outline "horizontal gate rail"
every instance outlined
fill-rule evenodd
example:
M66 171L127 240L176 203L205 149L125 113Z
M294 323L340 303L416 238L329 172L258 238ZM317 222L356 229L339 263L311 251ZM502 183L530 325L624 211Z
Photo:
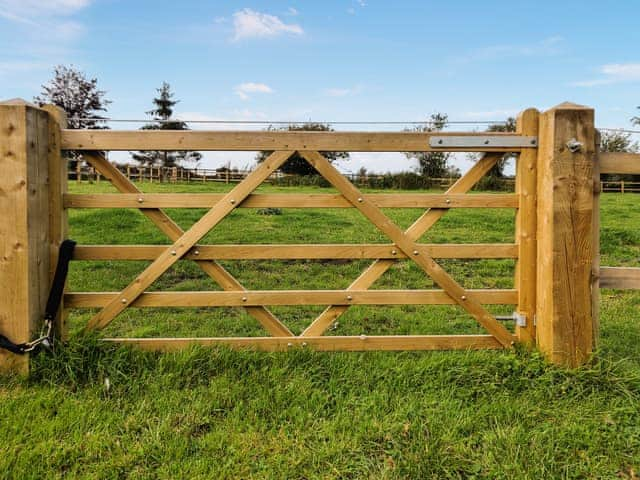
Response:
M179 150L220 151L264 151L283 150L287 151L304 150L366 152L413 152L432 151L517 152L524 148L536 148L536 137L529 137L511 133L492 133L490 142L486 144L482 142L462 145L457 148L454 143L443 148L430 146L430 139L435 136L444 137L487 138L488 134L461 132L417 133L413 132L296 132L238 131L171 131L165 130L149 131L64 130L61 135L62 150L88 151ZM507 139L502 146L499 141L501 137Z
M198 245L182 258L189 260L204 260L247 259L255 260L268 259L407 259L406 255L393 244L334 244L244 245ZM518 258L518 244L417 244L418 250L436 258L471 259ZM162 245L78 245L74 251L74 260L153 260L167 247Z
M70 208L211 208L223 198L223 194L184 193L168 194L64 194L64 207ZM388 208L518 208L518 197L514 194L412 194L398 193L396 194L367 194L362 197L379 207ZM292 208L355 208L342 195L334 194L252 194L237 207L242 208L262 208L269 207Z
M600 174L635 174L640 175L640 154L617 152L603 152L599 154Z
M269 337L203 338L106 338L105 341L135 346L145 350L166 351L172 351L187 348L193 345L212 346L220 346L265 351L285 351L295 346L312 348L319 351L357 351L380 350L394 351L405 350L449 350L462 349L467 350L490 349L500 349L504 347L491 335L423 335L401 336L332 336L277 338Z
M249 291L237 292L209 291L149 292L141 294L135 301L129 302L129 306L140 307L235 307L269 305L325 305L329 304L342 305L414 305L418 304L447 305L457 304L455 300L443 290L364 290L360 291L350 290L279 290L275 291ZM119 292L70 292L65 295L66 306L73 308L104 307L119 297ZM517 290L490 290L466 290L482 304L517 304Z
M600 288L623 289L636 290L640 289L640 268L628 267L600 267L600 275L599 280L600 284Z

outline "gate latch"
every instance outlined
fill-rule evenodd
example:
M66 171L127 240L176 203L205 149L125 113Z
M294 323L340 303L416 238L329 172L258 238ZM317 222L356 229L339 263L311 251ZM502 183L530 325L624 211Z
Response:
M515 325L519 327L526 327L527 323L527 319L526 314L517 312L513 312L511 315L499 316L494 317L498 320L509 321L515 321Z

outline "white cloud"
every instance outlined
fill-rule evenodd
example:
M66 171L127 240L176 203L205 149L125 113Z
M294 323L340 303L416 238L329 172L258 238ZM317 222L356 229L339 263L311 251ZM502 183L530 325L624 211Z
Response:
M329 88L324 90L324 95L331 97L343 97L358 94L362 92L363 88L361 85L356 85L358 86L347 88Z
M34 23L35 19L39 19L49 17L59 17L71 15L89 6L92 0L0 0L0 16L8 20L24 23Z
M287 11L287 14L291 16L296 16L300 13L299 12L296 8L292 7L289 7Z
M272 15L255 11L246 7L245 9L238 11L233 14L234 33L233 40L236 41L249 38L274 37L283 34L289 34L300 35L304 33L303 29L297 24L288 24L283 22L279 17Z
M588 87L640 81L640 63L626 63L622 64L607 64L600 67L599 71L602 76L595 79L584 81L575 82L570 85L574 86L583 87Z
M243 100L247 100L250 98L250 94L258 93L267 94L273 93L273 89L267 85L262 83L246 82L236 86L234 89L235 94L239 96Z
M474 61L489 60L518 57L553 56L562 53L564 39L559 36L551 36L532 44L516 44L487 46L473 51L468 55L459 59L464 62Z

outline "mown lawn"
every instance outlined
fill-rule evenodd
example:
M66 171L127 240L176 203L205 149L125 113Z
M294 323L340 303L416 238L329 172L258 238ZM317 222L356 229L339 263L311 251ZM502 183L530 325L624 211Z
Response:
M69 346L35 359L30 379L0 379L0 478L636 478L640 466L640 292L602 291L601 348L592 365L571 372L554 367L532 352L316 353L301 349L275 354L196 348L176 354L155 354L101 344L96 338L80 338L77 333L93 312L73 311L70 318L73 334ZM325 210L285 209L281 215L260 215L250 209L239 209L219 225L202 243L384 243L386 239L356 212L344 209ZM105 330L104 335L155 336L260 336L264 333L242 309L128 309ZM483 331L456 306L360 307L352 307L328 334L397 334L479 333ZM221 262L249 289L325 289L346 287L370 262L264 261ZM134 210L75 210L70 213L71 237L83 244L168 243L149 221ZM602 199L602 264L640 266L640 196L607 194ZM450 212L423 238L423 242L512 242L514 217L511 211L467 209ZM77 291L116 290L125 286L149 262L75 262L70 273L70 288ZM452 261L440 262L468 288L513 288L513 260ZM193 263L181 261L152 287L159 290L208 290L217 288ZM378 281L373 288L431 288L434 284L409 262L401 262ZM324 307L273 307L273 311L296 333L301 331ZM146 191L224 191L227 185L142 185ZM204 210L177 210L167 212L185 229L197 220ZM406 228L422 211L409 209L386 212ZM73 192L111 191L105 182L98 185L70 185ZM331 191L317 188L277 188L266 186L263 191ZM513 307L490 307L496 313L510 313Z

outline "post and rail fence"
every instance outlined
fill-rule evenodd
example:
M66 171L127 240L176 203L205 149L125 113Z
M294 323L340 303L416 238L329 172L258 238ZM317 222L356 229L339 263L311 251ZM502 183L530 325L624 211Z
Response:
M98 308L84 330L103 329L127 308L226 306L244 308L268 333L262 337L171 338L109 338L104 340L158 350L178 349L195 343L274 351L299 346L330 351L379 350L505 349L519 342L539 348L554 364L575 367L589 360L598 336L599 288L640 288L640 269L599 266L599 213L600 173L640 174L640 155L598 153L593 109L566 103L543 113L531 108L519 114L516 133L404 132L146 131L66 130L64 113L53 106L39 108L20 100L0 103L0 152L2 164L0 207L5 212L0 227L3 248L0 276L3 295L0 301L0 333L15 342L26 342L39 330L61 243L68 235L68 208L137 208L171 240L169 245L77 245L73 260L150 260L150 264L120 292L66 292L55 322L57 338L66 339L68 309ZM200 244L201 239L235 209L266 207L311 208L355 208L389 240L387 244L271 245ZM103 152L142 150L267 151L274 152L226 193L155 194L142 192L123 171L108 161ZM441 193L363 193L322 155L322 151L378 152L446 151L483 153L469 171ZM457 304L487 330L483 335L428 335L332 336L323 334L351 305ZM346 290L248 290L218 262L231 259L330 259L370 259L372 263ZM450 210L458 208L508 208L517 211L513 243L481 244L429 244L418 241ZM516 261L514 289L465 289L436 259L512 258ZM337 190L338 194L254 194L254 190L278 170L295 152L305 159ZM148 291L149 287L177 261L194 261L223 291L172 292ZM80 152L87 162L119 191L115 194L69 194L65 151ZM399 261L413 261L439 288L430 290L370 290L371 285ZM466 195L507 152L517 154L515 193ZM328 306L300 335L295 335L267 307L275 305L324 305ZM164 212L164 208L207 208L207 212L186 232ZM404 231L382 211L387 208L422 208L425 212ZM517 321L512 333L484 307L496 304L513 305ZM27 373L28 357L0 351L0 371Z

